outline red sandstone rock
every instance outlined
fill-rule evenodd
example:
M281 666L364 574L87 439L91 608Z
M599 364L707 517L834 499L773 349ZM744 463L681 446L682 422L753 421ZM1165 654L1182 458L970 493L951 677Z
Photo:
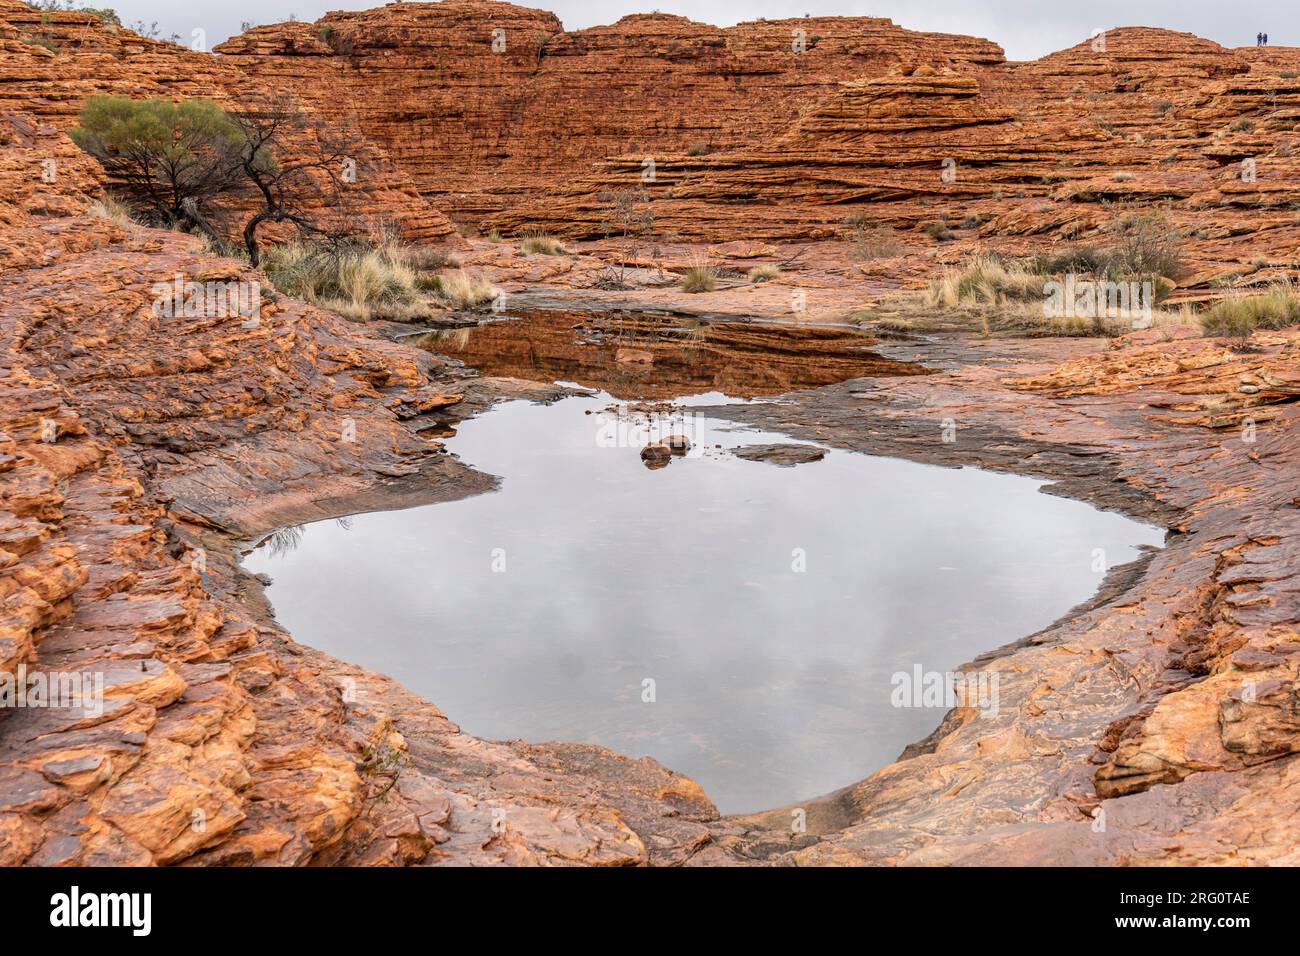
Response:
M805 20L718 29L655 14L568 35L550 15L498 3L408 4L255 30L228 43L217 59L144 40L77 14L52 15L57 52L21 41L35 15L14 0L0 0L0 292L0 673L26 666L105 678L105 707L0 712L0 864L184 864L1267 863L1296 864L1299 517L1295 492L1299 337L1295 329L1258 335L1249 354L1214 340L1147 332L1113 342L962 340L937 372L795 393L784 401L727 410L820 444L1041 474L1068 491L1169 523L1179 534L1126 584L999 656L1001 712L988 722L959 707L906 758L808 807L809 833L794 841L786 810L723 821L691 780L587 745L483 742L395 683L292 642L234 564L239 539L297 522L407 501L394 476L420 475L419 501L480 491L490 483L442 455L405 420L451 405L488 401L506 384L459 381L439 360L285 297L268 302L260 325L194 320L163 327L151 307L153 284L176 275L255 282L250 269L208 256L191 240L85 215L101 173L60 134L87 95L184 93L247 103L284 81L332 122L354 122L373 139L379 177L366 187L376 215L404 215L414 238L448 238L450 227L420 196L469 218L590 235L599 188L638 181L644 154L662 156L653 193L661 230L740 243L825 236L827 249L854 208L905 231L944 212L981 215L942 253L914 234L892 271L915 279L976 242L1014 249L1095 231L1110 218L1102 199L1161 205L1189 231L1196 286L1248 269L1256 281L1288 273L1295 251L1292 50L1231 51L1189 36L1133 27L1030 64L1007 64L987 41L913 34L882 21ZM851 297L875 287L827 253L811 276ZM959 420L964 442L940 447L931 424ZM549 263L545 279L560 286L591 264ZM751 300L773 316L786 290L758 289ZM807 28L810 50L787 53L791 29ZM1249 449L1236 438L1247 419L1259 430ZM1255 182L1236 175L1247 158L1258 159ZM719 244L718 258L755 251ZM490 50L498 24L507 48Z
M274 101L276 87L231 67L221 59L171 43L150 40L81 12L40 12L17 0L0 0L0 114L22 110L62 130L75 125L77 115L86 98L99 95L125 95L135 97L205 97L226 105L253 108ZM398 227L411 241L458 242L449 220L418 197L406 173L394 165L382 147L363 141L357 158L355 211L358 218L376 228L385 225ZM342 119L331 116L328 122L336 132L347 133L351 127ZM45 39L54 50L28 41L34 36ZM44 159L68 154L64 147ZM316 212L326 216L331 210L321 206Z

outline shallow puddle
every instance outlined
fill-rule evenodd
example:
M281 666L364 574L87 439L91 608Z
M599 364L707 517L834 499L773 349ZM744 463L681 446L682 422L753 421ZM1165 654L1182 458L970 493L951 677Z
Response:
M930 677L1045 626L1096 591L1106 566L1130 561L1140 545L1160 545L1163 532L1072 500L1039 493L1040 481L967 469L947 469L835 450L790 468L738 457L733 448L791 441L692 415L688 407L669 420L611 411L609 394L544 404L509 402L461 425L447 446L475 468L504 477L499 490L473 499L313 524L265 543L246 558L248 568L273 576L269 594L280 620L301 641L393 677L437 704L468 732L482 737L595 742L630 756L648 755L698 781L724 813L750 812L810 798L858 780L934 729L951 702L925 698ZM648 437L683 434L692 442L688 454L647 462L640 453ZM996 661L976 702L986 709L996 706ZM726 400L712 393L695 399L700 406Z

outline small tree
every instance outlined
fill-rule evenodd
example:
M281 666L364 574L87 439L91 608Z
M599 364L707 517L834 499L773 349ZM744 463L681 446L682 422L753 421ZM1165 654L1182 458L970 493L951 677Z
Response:
M602 217L600 227L607 240L616 235L620 237L620 255L618 268L614 280L617 287L624 288L628 260L637 254L640 243L652 243L655 218L648 192L643 188L601 190L597 195Z
M71 137L81 148L97 159L138 205L146 222L167 228L197 230L208 236L219 250L226 247L225 238L213 223L215 199L227 196L253 208L242 229L241 241L253 265L260 263L258 230L265 222L290 223L305 232L338 238L352 231L345 210L344 168L358 145L309 121L288 96L232 115L208 99L193 99L176 103L162 99L134 100L123 97L95 97L87 101ZM328 227L317 221L316 212L334 203L339 211ZM291 142L298 161L282 162L276 154Z
M241 133L237 157L238 166L262 205L245 223L242 239L252 265L259 265L258 229L264 223L291 223L305 232L337 239L353 231L346 209L345 169L354 164L359 144L345 136L331 133L316 123L312 123L290 98L281 98L265 108L242 112L235 117ZM281 162L275 151L286 139L293 139L298 154L296 162ZM332 204L338 210L333 223L323 224L312 210Z
M230 161L243 135L239 125L213 101L194 98L177 103L160 99L137 100L116 96L90 98L82 109L78 126L68 132L77 145L96 159L136 200L146 221L168 228L194 228L210 236L219 246L222 241L204 209L213 198L232 189L241 173Z

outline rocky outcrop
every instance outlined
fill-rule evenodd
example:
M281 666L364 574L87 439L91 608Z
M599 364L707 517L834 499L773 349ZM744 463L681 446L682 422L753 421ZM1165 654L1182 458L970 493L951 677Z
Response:
M825 457L825 449L810 445L803 445L791 443L772 443L774 444L748 445L732 449L732 454L746 460L769 463L781 467L793 467L797 465L819 461Z
M646 188L661 240L847 239L858 220L898 230L910 251L950 259L979 243L1018 252L1047 243L1094 237L1113 222L1117 210L1160 209L1188 238L1190 285L1206 290L1236 281L1261 282L1279 276L1300 241L1288 210L1296 202L1295 137L1289 117L1297 105L1296 52L1276 48L1231 50L1192 35L1141 27L1112 30L1037 61L1009 64L995 45L975 38L914 33L877 18L816 18L746 23L722 29L663 14L629 16L612 25L567 33L551 14L502 3L459 0L329 14L316 23L265 25L221 45L218 52L250 74L288 84L330 115L359 123L413 177L423 195L457 219L514 235L537 229L572 237L600 238L611 219L601 191Z
M206 283L258 283L260 276L235 261L214 259L189 237L116 224L87 214L96 171L56 129L25 115L0 123L0 188L5 196L0 360L0 687L0 864L395 864L420 862L619 865L678 860L704 840L716 811L695 785L648 760L632 761L592 746L486 742L465 736L437 709L391 682L297 645L275 625L253 582L234 563L239 540L286 524L400 501L400 477L412 475L421 501L490 487L406 424L463 401L460 383L426 353L386 343L341 319L266 291L256 322L241 315L173 315L154 307L177 279ZM51 183L29 180L41 157L67 155L66 169Z
M1284 207L1297 201L1291 165L1297 147L1289 118L1300 89L1280 67L1190 36L1140 28L1110 31L1103 53L1089 43L1032 63L998 65L916 62L897 64L882 76L846 78L835 90L804 107L779 136L700 156L658 155L653 183L645 184L658 228L664 236L686 239L852 239L855 221L896 230L908 253L955 258L977 245L1019 254L1055 242L1094 240L1121 215L1158 210L1186 239L1190 285L1275 279L1291 260L1299 238ZM642 157L627 155L604 159L586 178L486 221L506 232L538 227L569 235L599 236L604 218L600 192L639 185Z
M1295 687L1300 610L1294 572L1300 552L1300 516L1294 484L1300 417L1296 371L1300 331L1261 336L1256 353L1243 354L1201 337L1174 341L1143 332L1103 347L985 342L957 367L926 378L891 377L787 397L782 406L703 410L827 445L951 465L968 463L1054 479L1058 491L1170 526L1167 547L1119 574L1120 583L1043 631L968 664L969 669L999 678L996 713L961 706L950 712L933 735L864 781L803 806L808 832L791 831L791 807L720 824L696 863L742 860L805 864L973 865L1293 864L1299 833L1287 808L1296 791ZM942 421L953 422L955 442L941 439Z
M876 18L812 18L746 23L722 29L668 14L633 14L612 25L566 33L553 13L485 0L446 0L437 4L403 3L360 12L331 12L313 24L294 23L259 26L216 47L217 52L252 75L276 80L315 98L318 108L359 122L418 182L422 193L455 218L476 220L488 213L515 213L522 199L550 192L607 155L633 156L637 175L645 155L662 161L695 150L719 153L777 137L807 108L846 79L883 73L895 64L929 58L961 64L1000 64L1003 52L996 44L976 38L912 32Z
M976 246L1014 250L1095 233L1114 217L1109 201L1162 210L1187 233L1192 285L1217 289L1291 274L1297 242L1292 171L1295 51L1225 49L1190 36L1134 27L1029 64L1009 63L986 41L911 33L879 20L801 20L718 29L656 14L570 35L548 14L499 3L407 4L250 31L213 57L142 39L79 13L41 17L13 0L0 0L0 677L63 694L89 685L99 692L67 704L0 708L0 864L1203 864L1296 862L1300 516L1296 486L1300 332L1257 333L1249 351L1168 326L1113 341L956 338L879 345L850 330L802 328L796 337L838 384L796 377L754 316L791 318L793 302L845 306ZM786 257L777 279L745 284L731 267L721 290L697 297L646 282L624 296L626 341L588 354L548 328L530 342L531 355L600 381L633 381L656 364L667 393L700 381L800 390L775 401L699 410L824 446L1041 475L1066 493L1170 527L1169 547L1113 574L1096 598L1050 627L971 663L1001 676L997 714L954 708L931 736L865 780L803 807L723 820L697 785L649 760L631 760L593 746L481 741L396 683L298 644L281 629L236 555L254 540L305 520L477 493L493 483L441 452L433 433L506 393L554 398L554 389L477 378L455 364L261 287L260 273L205 253L192 238L112 222L88 212L103 175L62 133L90 94L201 95L247 104L279 84L293 87L308 108L370 137L375 175L363 190L374 216L401 217L415 241L452 236L428 200L488 225L596 234L600 189L639 182L645 154L657 157L652 197L660 230L736 241L644 254L646 275L706 255L734 264L773 259L787 240L821 238L803 263ZM527 257L481 241L468 253L524 286L595 288L604 264L590 257ZM664 327L625 301L631 295L669 306L731 297L728 315L693 316L708 375L670 365ZM872 267L846 264L841 224L855 210L903 234L910 254ZM166 311L178 282L260 288L257 316ZM509 375L520 330L503 323L474 333ZM947 212L955 238L945 242L915 231ZM807 829L791 829L791 809L805 810Z
M73 126L87 97L118 94L133 97L204 97L231 108L255 110L279 103L278 87L241 72L211 55L168 42L150 40L84 12L39 11L18 0L0 0L0 115L19 111L63 130ZM329 117L331 132L356 143L356 182L344 198L347 214L363 227L397 229L412 242L459 243L454 227L441 213L420 198L407 174L390 160L383 146L366 140L355 127L336 117ZM338 206L325 191L306 205L317 217L328 221ZM221 224L233 235L243 224L233 216L247 207L252 198L225 203L232 220ZM299 137L285 147L307 150L310 144ZM307 101L298 102L310 123L316 120ZM54 156L39 157L33 175L41 175L41 162Z

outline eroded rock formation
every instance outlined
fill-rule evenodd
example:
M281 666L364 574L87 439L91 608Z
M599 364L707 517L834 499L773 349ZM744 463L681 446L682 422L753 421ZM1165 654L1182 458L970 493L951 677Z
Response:
M216 48L250 74L287 84L328 114L358 124L412 176L422 194L460 221L514 235L536 229L573 237L599 238L610 216L598 197L606 189L647 188L662 240L843 239L854 216L898 229L912 251L948 259L991 242L1012 251L1098 235L1124 209L1160 208L1186 235L1194 268L1185 286L1275 278L1295 259L1296 138L1291 117L1300 96L1300 54L1285 48L1228 49L1192 35L1141 27L1117 29L1031 63L1005 62L998 46L975 38L915 33L874 18L819 18L745 23L724 30L663 14L629 16L613 25L566 33L551 14L499 3L459 0L435 4L398 4L358 13L330 13L318 22L261 26ZM956 241L937 243L921 230L946 221Z
M450 0L436 4L402 3L360 12L332 12L315 22L259 26L216 47L218 52L251 74L285 83L315 99L318 108L359 122L418 182L422 193L454 216L478 217L488 212L513 212L521 197L550 192L603 156L634 154L639 175L642 156L683 155L693 147L713 151L741 148L776 136L794 121L800 111L850 77L883 73L892 65L925 56L959 64L990 64L1002 61L1002 49L983 39L906 31L887 20L868 18L819 18L747 23L723 29L664 14L633 15L611 25L566 33L553 13L487 0Z
M1190 36L1135 27L1031 63L1007 63L988 41L910 33L881 20L801 20L719 29L657 14L567 34L551 14L492 3L405 4L252 30L210 56L142 39L78 13L40 16L15 0L0 0L0 670L103 680L104 709L16 707L0 711L0 864L212 864L1297 863L1300 499L1297 492L1300 331L1259 333L1248 352L1182 327L1143 331L1114 341L967 339L897 346L891 357L926 362L931 374L865 378L713 413L833 447L1043 475L1067 492L1171 527L1169 547L1113 578L1093 603L978 663L1001 674L999 713L989 720L962 706L896 763L807 807L807 832L791 833L789 809L722 821L696 784L660 766L586 745L480 741L394 681L332 659L285 635L236 559L240 548L279 528L354 511L460 497L492 484L442 452L432 429L505 395L555 396L553 388L487 378L266 289L260 316L169 317L154 307L172 282L262 284L263 276L180 235L117 224L88 212L104 176L62 133L90 94L196 95L249 104L284 84L332 124L351 124L371 141L362 189L371 218L398 218L413 240L450 241L450 214L488 227L598 233L597 191L639 182L645 155L657 157L654 202L661 231L729 241L694 250L740 262L797 239L821 239L800 278L813 304L847 304L905 276L915 278L979 243L1011 250L1098 231L1115 215L1102 200L1162 209L1188 234L1193 286L1287 276L1295 269L1294 49L1230 50ZM474 262L521 285L591 289L596 268L580 258L526 257L478 242ZM863 269L831 254L854 210L905 233L906 255ZM785 278L723 291L746 313L789 318ZM915 229L947 212L958 238L934 243ZM625 363L655 362L655 341L638 340ZM761 328L722 328L760 352ZM827 337L828 364L849 360L838 332ZM639 290L678 307L689 295ZM958 442L939 440L944 420L956 422ZM562 361L563 340L542 341Z
M489 486L402 423L461 401L463 393L426 353L385 343L339 318L270 293L253 328L238 317L162 318L151 306L176 275L202 282L257 282L258 276L232 260L213 259L191 238L134 227L126 230L85 212L98 177L74 149L55 183L30 182L39 158L71 146L55 129L25 115L0 124L0 186L5 197L1 333L5 374L0 396L0 601L0 673L68 682L102 680L103 707L7 706L0 713L0 864L247 864L469 862L624 864L677 859L703 840L716 813L697 786L647 760L632 761L594 747L487 742L464 736L440 711L391 682L294 644L249 597L250 582L233 567L236 539L329 514L401 502L382 482L420 473L420 496L460 496Z
M254 110L278 105L280 91L214 57L172 43L148 39L86 13L37 11L19 0L0 0L0 116L17 110L62 129L73 127L87 97L119 94L132 97L204 97L231 108ZM374 228L386 226L397 229L414 242L458 242L453 226L438 210L421 199L407 174L390 160L385 150L337 117L328 118L332 131L357 142L355 189L348 192L348 213ZM333 210L322 196L311 211L327 214ZM313 120L309 104L304 99L297 104ZM42 173L38 162L33 175Z

